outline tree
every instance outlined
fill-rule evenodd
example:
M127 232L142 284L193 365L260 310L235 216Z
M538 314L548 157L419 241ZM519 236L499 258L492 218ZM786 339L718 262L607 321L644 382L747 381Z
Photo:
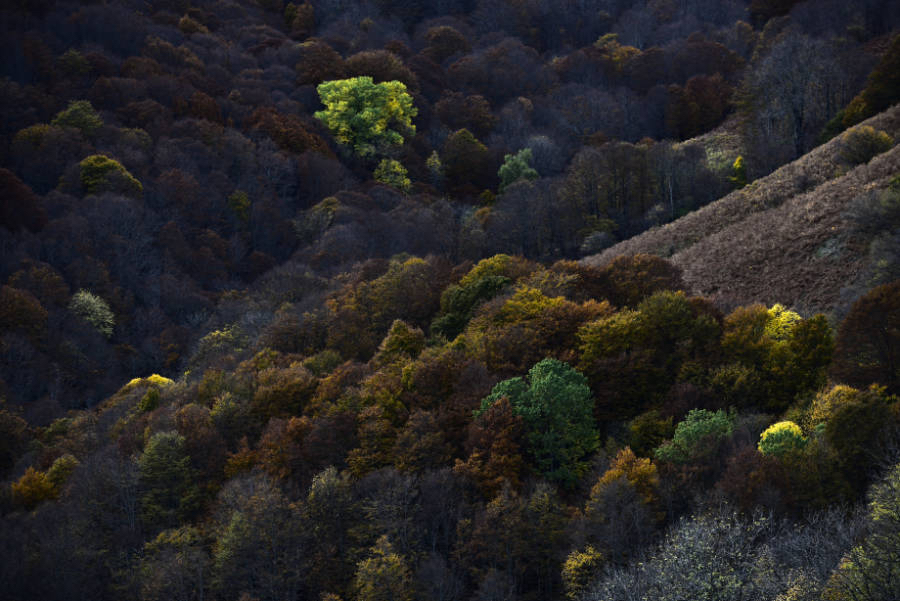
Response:
M48 477L48 473L37 470L29 466L24 474L15 482L11 484L11 492L15 502L28 510L34 509L37 505L46 500L57 498L58 492Z
M89 101L85 100L79 100L77 101L71 101L66 109L58 113L51 122L51 125L62 127L73 127L82 131L84 135L89 136L93 135L103 124L102 120L94 109Z
M737 308L725 318L722 340L723 361L725 365L714 378L725 388L744 382L758 381L749 387L743 386L750 393L743 399L735 399L738 406L762 405L773 412L783 412L798 396L814 392L824 384L826 372L834 347L831 329L824 315L818 314L806 320L778 303L767 309L761 305Z
M141 601L203 601L204 575L208 568L208 557L203 548L203 540L200 532L189 525L175 529L163 531L153 540L144 545L144 554L140 561L141 593Z
M69 303L69 310L76 315L89 323L107 338L111 337L115 324L115 317L106 301L100 297L86 290L79 290L72 297Z
M900 597L900 563L897 559L897 551L900 547L900 464L893 467L882 481L871 488L868 521L865 538L847 554L829 584L827 593L822 599L845 599L849 601L886 601Z
M656 552L644 561L633 562L627 567L609 571L600 579L588 588L582 598L590 601L654 599L660 601L718 601L726 599L770 599L775 597L763 557L765 550L759 542L771 525L771 518L760 518L745 520L728 510L697 515L682 520L671 530Z
M723 441L731 436L735 417L733 413L729 414L723 410L713 412L701 409L694 409L689 412L683 421L677 425L673 439L665 443L656 450L655 454L657 459L673 463L681 463L696 462L715 455Z
M514 154L509 154L505 155L503 164L499 169L498 174L500 181L499 192L503 192L505 188L513 183L522 179L529 180L537 179L539 176L538 172L530 165L532 161L532 150L529 148L524 148Z
M177 526L181 521L192 516L199 507L200 497L200 489L195 480L195 473L190 464L190 456L186 453L184 437L173 431L156 433L149 440L138 464L142 494L140 501L142 520L151 531Z
M761 434L758 446L759 451L765 455L771 455L780 456L803 447L806 443L806 439L803 435L801 428L795 423L791 421L782 421L774 424L768 428Z
M458 459L453 471L471 477L479 487L486 498L493 499L507 484L515 490L519 487L522 468L521 442L523 430L523 418L515 413L507 397L502 397L495 402L470 425L467 446L472 450L465 463Z
M98 194L105 191L118 192L139 197L143 194L143 185L129 173L120 162L101 154L96 154L87 157L80 162L80 180L85 192L89 194Z
M849 105L837 115L843 127L850 127L886 109L900 99L900 35L895 35L889 48L882 57L879 63L869 75L866 88L850 101Z
M370 552L370 557L359 562L356 569L355 580L356 600L361 601L411 601L413 597L413 589L410 571L405 558L396 553L387 536L381 536Z
M396 188L402 191L408 191L411 184L406 168L399 161L392 159L382 159L374 171L374 179L379 182Z
M419 113L407 91L406 85L398 81L389 81L375 84L371 76L360 76L347 79L327 81L317 86L318 95L326 108L313 115L326 125L339 143L349 146L361 157L372 157L383 152L391 147L403 144L404 136L416 132L411 119Z
M853 386L864 387L875 381L887 387L890 393L900 393L900 280L874 288L856 301L839 328L831 374L833 378Z
M745 118L743 136L747 159L753 175L764 174L783 163L800 157L811 147L825 123L845 102L846 86L841 86L839 81L850 79L852 74L846 71L835 58L834 50L824 42L787 29L778 36L767 55L752 69L747 69L739 103Z
M589 545L582 550L575 550L570 553L563 565L562 576L566 597L572 601L576 601L580 598L581 594L595 578L604 559L604 555Z
M467 129L461 129L448 136L442 148L441 157L448 186L458 194L463 194L467 192L474 195L477 190L490 187L493 180L490 153L486 146L481 142Z
M358 508L354 502L352 488L347 474L339 475L335 467L330 467L315 475L309 488L304 509L303 522L307 529L310 553L309 587L313 593L338 590L353 571L350 531L355 528L360 519Z
M517 415L522 416L526 424L529 450L538 469L545 477L569 487L573 487L589 467L587 457L597 449L599 441L593 418L593 400L585 377L566 363L555 359L546 359L532 366L526 379L519 377L500 382L482 402L479 415L485 412L501 398L508 397Z
M297 506L290 503L277 487L269 480L257 475L232 480L219 495L222 518L217 530L212 560L213 588L224 598L238 598L243 592L262 601L275 601L298 598L298 593L303 585L303 551L300 512Z
M0 167L0 226L4 227L11 232L17 232L23 227L35 233L42 230L47 221L47 214L39 197L22 181L11 171Z

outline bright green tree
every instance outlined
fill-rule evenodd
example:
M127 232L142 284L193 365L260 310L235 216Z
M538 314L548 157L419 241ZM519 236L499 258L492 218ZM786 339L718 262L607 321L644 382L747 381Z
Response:
M526 379L521 377L512 378L499 383L494 387L490 395L482 401L479 415L502 397L508 397L516 413L524 418L528 430L527 437L530 452L539 471L547 478L567 486L573 486L589 467L587 457L598 448L599 440L593 417L593 400L586 378L568 364L548 357L533 366Z
M352 147L357 154L363 157L371 157L390 147L403 144L405 135L415 133L415 128L411 119L418 114L411 95L407 93L405 84L398 81L389 81L375 84L370 76L361 76L348 79L326 81L318 85L317 90L325 109L314 114L325 124L339 143Z
M501 192L507 187L520 179L533 180L539 177L538 172L530 165L533 159L531 148L525 148L514 154L509 154L505 155L503 165L499 168L498 175L500 179L499 191Z

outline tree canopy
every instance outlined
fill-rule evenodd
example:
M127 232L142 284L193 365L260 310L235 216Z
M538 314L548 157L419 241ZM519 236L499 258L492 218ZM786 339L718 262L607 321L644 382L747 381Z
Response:
M325 109L316 112L314 116L325 124L339 143L351 147L355 153L363 157L370 157L383 153L387 148L404 144L404 136L416 132L411 120L419 113L405 84L399 81L388 81L375 84L371 76L360 76L347 79L326 81L318 85L317 90Z
M528 431L527 436L529 447L538 470L548 478L568 486L574 485L588 467L586 457L598 447L599 441L593 418L593 399L585 377L565 362L549 358L541 361L529 370L527 378L516 377L500 382L482 402L480 412L484 412L499 399L505 397L509 398L516 413L524 418Z

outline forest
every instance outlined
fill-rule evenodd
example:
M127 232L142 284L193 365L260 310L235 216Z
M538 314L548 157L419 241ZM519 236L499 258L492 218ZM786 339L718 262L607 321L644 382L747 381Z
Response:
M900 599L900 136L900 4L889 0L11 0L0 7L0 424L0 599L25 600L408 601L887 601Z

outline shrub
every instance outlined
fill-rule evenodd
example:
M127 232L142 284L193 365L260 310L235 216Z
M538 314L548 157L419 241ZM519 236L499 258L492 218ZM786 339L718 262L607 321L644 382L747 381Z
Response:
M89 323L99 332L108 338L112 335L115 324L115 317L108 304L100 297L82 289L75 293L72 297L69 303L69 310L76 315Z
M852 165L857 165L867 163L875 156L889 150L893 145L893 140L890 135L883 131L877 130L870 126L858 126L844 133L841 138L840 155L843 160Z
M806 438L803 436L801 428L795 423L791 421L782 421L772 425L762 433L758 445L759 451L766 455L770 455L781 456L794 450L802 448L806 442Z

